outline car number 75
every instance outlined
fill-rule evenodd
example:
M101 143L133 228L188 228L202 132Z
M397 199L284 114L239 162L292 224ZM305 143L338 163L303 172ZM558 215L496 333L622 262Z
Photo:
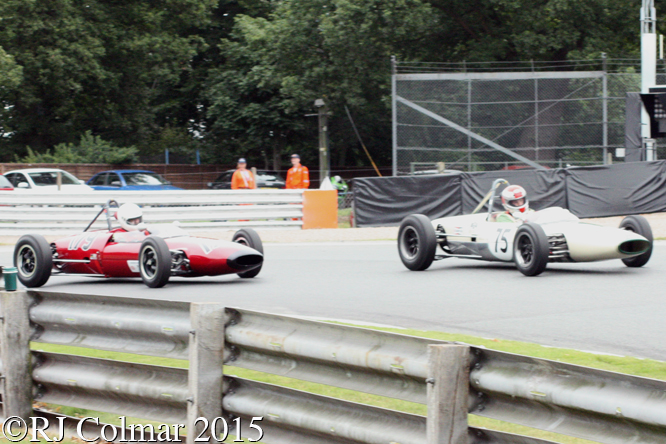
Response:
M495 243L495 252L501 251L502 253L506 253L508 249L508 240L506 236L512 229L497 229L497 235ZM504 244L501 246L500 248L500 244Z

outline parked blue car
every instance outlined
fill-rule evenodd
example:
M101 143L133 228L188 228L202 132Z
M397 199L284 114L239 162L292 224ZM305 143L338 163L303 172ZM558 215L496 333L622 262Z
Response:
M112 170L98 173L87 181L87 185L96 190L122 190L126 191L137 190L179 190L183 189L172 185L158 174L154 172L145 170Z

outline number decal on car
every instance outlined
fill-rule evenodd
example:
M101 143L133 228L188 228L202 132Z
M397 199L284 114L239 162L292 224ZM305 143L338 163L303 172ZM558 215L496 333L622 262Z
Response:
M495 252L501 251L502 253L506 253L508 249L508 240L506 236L507 233L511 231L510 229L498 229L497 232L497 236L495 244ZM504 242L502 247L499 246L500 242Z
M71 240L68 246L68 250L72 251L77 250L80 246L83 251L88 251L97 237L97 234L84 234L86 235L77 236Z

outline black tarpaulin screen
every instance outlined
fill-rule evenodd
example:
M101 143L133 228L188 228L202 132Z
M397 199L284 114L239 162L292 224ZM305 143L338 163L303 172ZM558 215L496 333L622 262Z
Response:
M397 225L407 215L417 213L424 214L432 218L471 213L486 194L495 179L502 178L526 188L531 208L538 209L555 206L567 208L580 217L601 217L666 211L666 161L633 162L604 166L541 170L521 170L441 175L354 179L354 198L356 222L358 226Z
M356 223L359 226L384 225L398 225L403 218L411 214L418 213L434 218L461 214L460 183L460 175L431 175L429 176L412 176L377 178L362 178L354 179L354 203Z
M570 211L580 217L597 217L644 213L661 212L666 211L666 161L657 161L653 162L634 162L607 166L572 168L566 169L567 181L568 207Z
M472 212L490 189L495 179L502 178L507 180L511 183L524 187L529 198L530 208L539 209L556 206L566 207L566 199L565 176L562 169L536 170L526 170L500 171L473 173L463 173L462 188L462 214L468 214ZM499 192L505 188L501 186L496 194L495 207L497 211L500 205ZM485 211L489 208L486 204Z

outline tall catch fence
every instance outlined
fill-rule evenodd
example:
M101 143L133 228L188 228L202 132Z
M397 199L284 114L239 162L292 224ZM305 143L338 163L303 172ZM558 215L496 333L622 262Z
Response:
M622 159L614 149L624 147L626 92L640 92L641 77L637 70L638 61L615 59L584 62L550 62L474 64L394 63L392 87L393 99L393 175L413 174L423 170L433 170L439 162L444 162L447 168L469 171L483 171L520 168L525 166L560 167L604 164ZM666 83L666 73L657 75L658 84Z

